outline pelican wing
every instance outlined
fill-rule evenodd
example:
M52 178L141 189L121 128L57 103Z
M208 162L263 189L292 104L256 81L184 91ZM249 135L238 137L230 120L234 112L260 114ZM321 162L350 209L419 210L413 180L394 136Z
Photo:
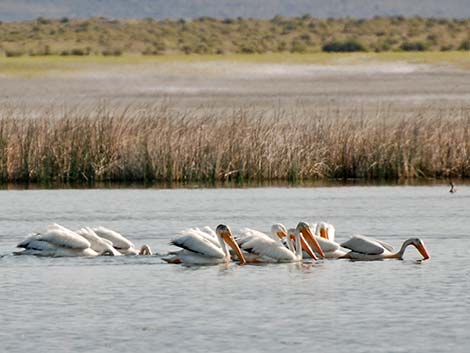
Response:
M278 260L287 259L293 258L294 254L288 249L279 241L273 239L267 235L261 232L249 228L245 228L241 230L241 234L240 239L238 243L241 248L246 251L259 255L267 257Z
M199 228L195 227L196 228L189 228L184 230L179 234L184 235L192 235L201 237L209 241L215 245L216 247L220 247L217 237L214 231L214 235L211 234L213 233L201 231ZM207 228L211 229L208 227L207 227Z
M262 232L249 228L242 228L238 237L240 239L245 239L245 241L247 241L254 238L263 238L272 240L272 238L268 235Z
M27 238L18 244L17 247L26 249L42 251L49 251L56 250L57 248L58 247L46 241L42 241L37 239L37 234Z
M216 237L216 232L209 226L204 226L203 229L203 231L209 234L215 239L216 239L217 235Z
M118 249L126 249L135 248L135 245L129 240L119 233L107 228L101 226L93 229L94 232L100 237L108 240L112 242L113 246Z
M258 231L250 228L242 228L239 235L235 237L235 240L239 246L241 248L247 252L252 253L253 253L250 242L254 239L259 239L272 240L269 236L264 233Z
M375 241L385 248L387 250L391 252L394 252L395 251L393 247L389 244L383 241L376 239L372 239Z
M340 245L343 247L349 249L355 252L364 254L373 255L379 255L383 253L386 248L379 242L372 238L367 237L360 235L355 235L345 242Z
M104 251L108 251L114 255L121 255L113 246L112 242L106 239L99 237L91 228L87 227L83 228L75 232L80 235L89 241L92 249L100 253Z
M208 257L223 258L226 256L220 246L217 246L205 237L195 234L191 233L184 235L180 236L171 241L171 244L195 253L203 255Z
M45 242L47 242L56 247L68 248L73 249L82 250L86 249L90 247L90 242L81 236L72 231L71 230L57 224L52 224L54 225L49 225L46 232L33 235L18 245L18 247L24 247L29 241L34 240Z
M333 252L339 249L340 248L339 244L338 244L333 241L317 236L315 236L315 238L319 244L321 248L325 253L328 252Z

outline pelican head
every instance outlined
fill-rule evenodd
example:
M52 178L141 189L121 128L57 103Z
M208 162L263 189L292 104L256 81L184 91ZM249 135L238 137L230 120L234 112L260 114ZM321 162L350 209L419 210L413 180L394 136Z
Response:
M423 241L421 239L417 238L410 238L403 244L403 248L405 248L409 245L411 245L415 247L420 253L423 257L423 260L426 260L430 258L430 256L427 250L424 245Z
M276 235L281 239L287 236L288 234L288 233L285 226L283 224L277 223L275 224L273 224L271 228L271 233L274 235Z
M322 222L321 221L318 225L318 228L320 233L320 237L324 238L328 240L329 240L328 228L326 223Z
M303 236L310 245L321 257L325 257L325 255L319 244L317 240L313 235L310 226L305 222L299 222L296 228L296 232L298 232L303 235Z
M149 245L146 244L144 245L140 248L139 255L152 255L152 251Z
M246 263L246 262L245 258L238 245L234 239L233 235L230 229L227 225L221 224L217 226L216 230L216 234L222 238L237 254L239 261L240 265L242 265Z

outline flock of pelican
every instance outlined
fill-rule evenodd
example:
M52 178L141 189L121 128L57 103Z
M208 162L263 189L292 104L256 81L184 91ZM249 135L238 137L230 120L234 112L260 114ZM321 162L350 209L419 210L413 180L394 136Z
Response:
M425 260L431 258L421 239L411 238L405 241L399 250L395 251L392 246L382 241L368 237L357 235L342 243L335 242L335 230L332 225L324 222L310 225L301 221L296 228L287 229L283 224L274 224L268 234L249 228L242 228L235 237L228 226L221 224L214 230L210 227L186 229L170 243L180 249L161 256L165 262L173 264L198 265L211 265L236 261L242 265L248 263L277 263L300 262L306 259L318 260L322 258L335 259L369 260L402 259L406 248L411 245L416 248ZM32 234L16 246L22 249L13 253L16 255L30 255L56 257L89 256L152 255L149 245L144 245L139 249L129 240L119 233L104 227L91 228L87 227L73 231L58 224L48 225L46 232Z

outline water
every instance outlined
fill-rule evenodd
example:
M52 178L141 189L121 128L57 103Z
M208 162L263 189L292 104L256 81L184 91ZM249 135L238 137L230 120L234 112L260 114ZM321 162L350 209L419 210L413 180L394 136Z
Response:
M0 191L0 198L0 334L0 352L179 352L183 351L200 352L318 351L332 352L464 352L470 343L470 259L470 186L460 186L456 194L450 195L446 186L394 187L344 187L168 190L62 190ZM180 230L189 226L216 225L223 222L236 229L245 225L266 231L274 221L294 226L299 221L326 220L336 225L338 239L343 240L355 233L377 236L398 247L404 239L415 235L423 239L432 257L429 261L418 263L419 253L410 247L403 261L357 262L330 260L315 264L249 265L241 267L235 265L192 268L164 264L158 256L149 257L57 259L10 256L14 246L30 232L43 229L48 223L57 222L73 228L85 225L104 225L123 232L138 245L147 243L160 254L170 250L169 240Z

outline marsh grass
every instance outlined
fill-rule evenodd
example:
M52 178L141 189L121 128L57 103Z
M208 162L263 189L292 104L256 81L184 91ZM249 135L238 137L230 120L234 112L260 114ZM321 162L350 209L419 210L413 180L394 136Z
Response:
M342 111L333 109L326 111L301 109L286 111L274 108L266 111L249 108L223 112L199 111L175 112L163 106L134 109L130 107L114 111L99 106L83 114L79 108L57 116L46 111L38 117L23 116L13 109L0 111L0 183L73 183L93 185L100 182L145 183L194 183L283 181L296 182L321 179L339 179L388 180L434 178L470 178L470 111L463 109L418 112L415 116L398 117L390 116L384 109L371 118L358 111Z

